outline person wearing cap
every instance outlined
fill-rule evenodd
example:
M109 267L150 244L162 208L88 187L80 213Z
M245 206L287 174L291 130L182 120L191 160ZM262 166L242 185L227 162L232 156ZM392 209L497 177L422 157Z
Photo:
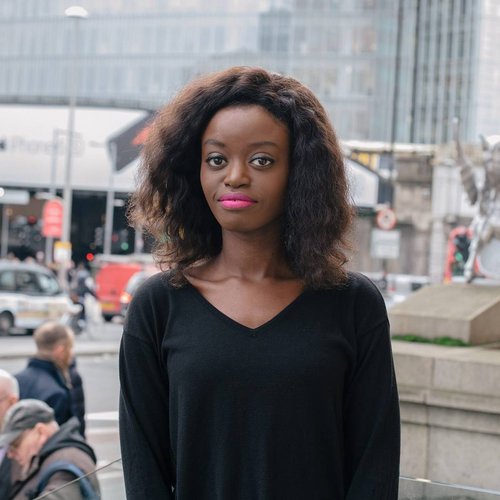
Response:
M4 416L9 408L19 400L19 387L16 378L7 371L0 369L0 427ZM12 462L7 455L7 447L0 447L0 499L5 499L9 497L10 488L14 477L16 477L18 470L16 466L12 467Z
M56 422L61 425L74 416L78 417L80 423L79 432L85 437L85 422L84 418L85 408L82 380L76 369L76 363L73 355L74 333L68 326L53 322L46 322L36 329L33 335L37 350L34 356L29 359L27 367L16 375L19 385L21 399L32 398L44 401L54 409Z
M61 426L55 421L54 410L42 401L31 399L24 399L13 405L4 416L0 434L0 446L8 446L7 456L18 463L21 468L21 478L11 487L10 500L23 500L34 497L35 491L39 495L56 490L74 479L76 474L63 470L58 470L48 477L46 473L56 463L78 468L78 476L90 474L88 478L94 491L99 493L99 485L95 476L96 459L93 449L89 446L78 432L79 422L75 416ZM60 490L60 498L54 492L50 499L82 500L80 484L76 482ZM47 482L40 491L39 489L42 478Z

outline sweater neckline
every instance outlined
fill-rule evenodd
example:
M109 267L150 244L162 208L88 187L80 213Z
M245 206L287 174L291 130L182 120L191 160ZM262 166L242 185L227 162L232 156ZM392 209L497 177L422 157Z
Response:
M187 280L187 287L197 299L207 310L227 324L244 332L253 336L261 332L270 328L287 316L293 309L295 309L308 293L307 289L304 290L281 310L268 320L262 324L254 328L249 327L237 321L224 313L210 302L206 298L198 289Z

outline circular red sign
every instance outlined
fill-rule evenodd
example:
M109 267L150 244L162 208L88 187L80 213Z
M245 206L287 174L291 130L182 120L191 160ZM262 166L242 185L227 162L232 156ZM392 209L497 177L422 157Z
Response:
M390 230L394 228L396 224L397 220L395 213L392 209L386 207L381 209L377 212L376 219L377 226L381 229L386 230Z
M63 205L60 199L54 198L56 199L49 200L45 203L42 214L43 220L42 234L44 237L61 238L62 232L63 210Z

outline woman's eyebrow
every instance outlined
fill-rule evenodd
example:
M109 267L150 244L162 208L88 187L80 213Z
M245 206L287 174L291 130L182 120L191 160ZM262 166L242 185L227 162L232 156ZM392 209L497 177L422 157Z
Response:
M257 141L259 142L250 143L249 146L252 147L256 147L269 146L277 148L279 147L277 144L271 141ZM206 139L208 140L204 141L203 145L211 145L223 148L227 146L224 143L219 141L215 139Z
M276 148L280 147L277 144L271 141L258 141L260 142L251 143L250 146L252 147L271 146Z
M208 139L202 144L205 145L213 145L219 147L225 147L225 144L221 142L214 139Z

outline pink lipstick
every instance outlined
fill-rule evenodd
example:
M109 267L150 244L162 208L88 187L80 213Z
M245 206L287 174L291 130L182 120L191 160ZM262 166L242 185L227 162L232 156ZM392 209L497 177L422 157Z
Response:
M246 208L256 203L256 201L247 196L240 193L230 193L221 196L218 200L222 207L226 209L241 209Z

